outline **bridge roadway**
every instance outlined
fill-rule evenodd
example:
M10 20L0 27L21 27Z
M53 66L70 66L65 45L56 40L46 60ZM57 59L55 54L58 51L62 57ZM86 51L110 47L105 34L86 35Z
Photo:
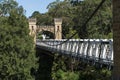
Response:
M38 47L48 51L55 52L62 54L65 54L70 55L74 57L79 57L77 58L85 59L91 61L93 61L95 63L97 62L98 63L107 65L112 66L113 66L113 40L111 39L107 40L109 39L71 39L68 41L67 42L63 43L64 41L66 41L66 39L57 40L51 39L41 40L37 39L36 43L36 47L37 45ZM61 44L59 43L62 43L64 44ZM60 44L60 45L58 45L58 44Z

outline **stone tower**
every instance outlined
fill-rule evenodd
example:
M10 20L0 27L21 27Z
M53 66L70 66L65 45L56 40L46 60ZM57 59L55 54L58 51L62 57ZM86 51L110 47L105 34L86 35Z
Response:
M29 24L30 33L29 34L34 37L34 42L36 42L36 30L37 28L36 23L36 19L34 18L30 18L29 20L28 18Z
M54 18L55 30L55 39L62 39L62 19L58 18Z

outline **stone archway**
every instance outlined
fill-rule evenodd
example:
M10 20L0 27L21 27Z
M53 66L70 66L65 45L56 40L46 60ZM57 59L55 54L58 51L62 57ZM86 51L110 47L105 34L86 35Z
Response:
M42 31L37 33L36 36L37 34L37 39L44 39L42 40L47 39L55 39L54 33L49 31L43 31L45 30Z
M54 37L55 35L54 39L62 39L62 19L58 18L55 18L54 20L54 24L56 25L52 26L42 26L36 25L36 19L32 18L31 18L28 20L29 22L30 35L34 36L34 41L36 41L36 35L37 33L43 31L41 30L48 31L54 33Z

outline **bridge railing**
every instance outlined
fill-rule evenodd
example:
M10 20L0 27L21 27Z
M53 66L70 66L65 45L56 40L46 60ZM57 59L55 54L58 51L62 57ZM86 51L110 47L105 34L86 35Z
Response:
M62 44L59 44L65 41L67 40L65 39L58 40L50 39L48 40L37 40L36 46L37 45L42 48L50 51L57 52L62 54L66 54L70 55L74 57L78 57L84 59L86 59L90 61L98 62L102 64L113 65L113 40L111 39L107 40L109 39L71 39L68 41Z

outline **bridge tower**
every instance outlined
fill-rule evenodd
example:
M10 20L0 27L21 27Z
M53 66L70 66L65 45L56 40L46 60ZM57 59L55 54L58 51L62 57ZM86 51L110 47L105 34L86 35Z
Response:
M36 42L36 30L37 28L36 23L36 19L34 18L30 18L29 20L28 18L29 24L30 33L29 34L34 38L34 42Z
M54 18L55 29L54 33L55 31L55 39L62 39L62 19L58 18Z

